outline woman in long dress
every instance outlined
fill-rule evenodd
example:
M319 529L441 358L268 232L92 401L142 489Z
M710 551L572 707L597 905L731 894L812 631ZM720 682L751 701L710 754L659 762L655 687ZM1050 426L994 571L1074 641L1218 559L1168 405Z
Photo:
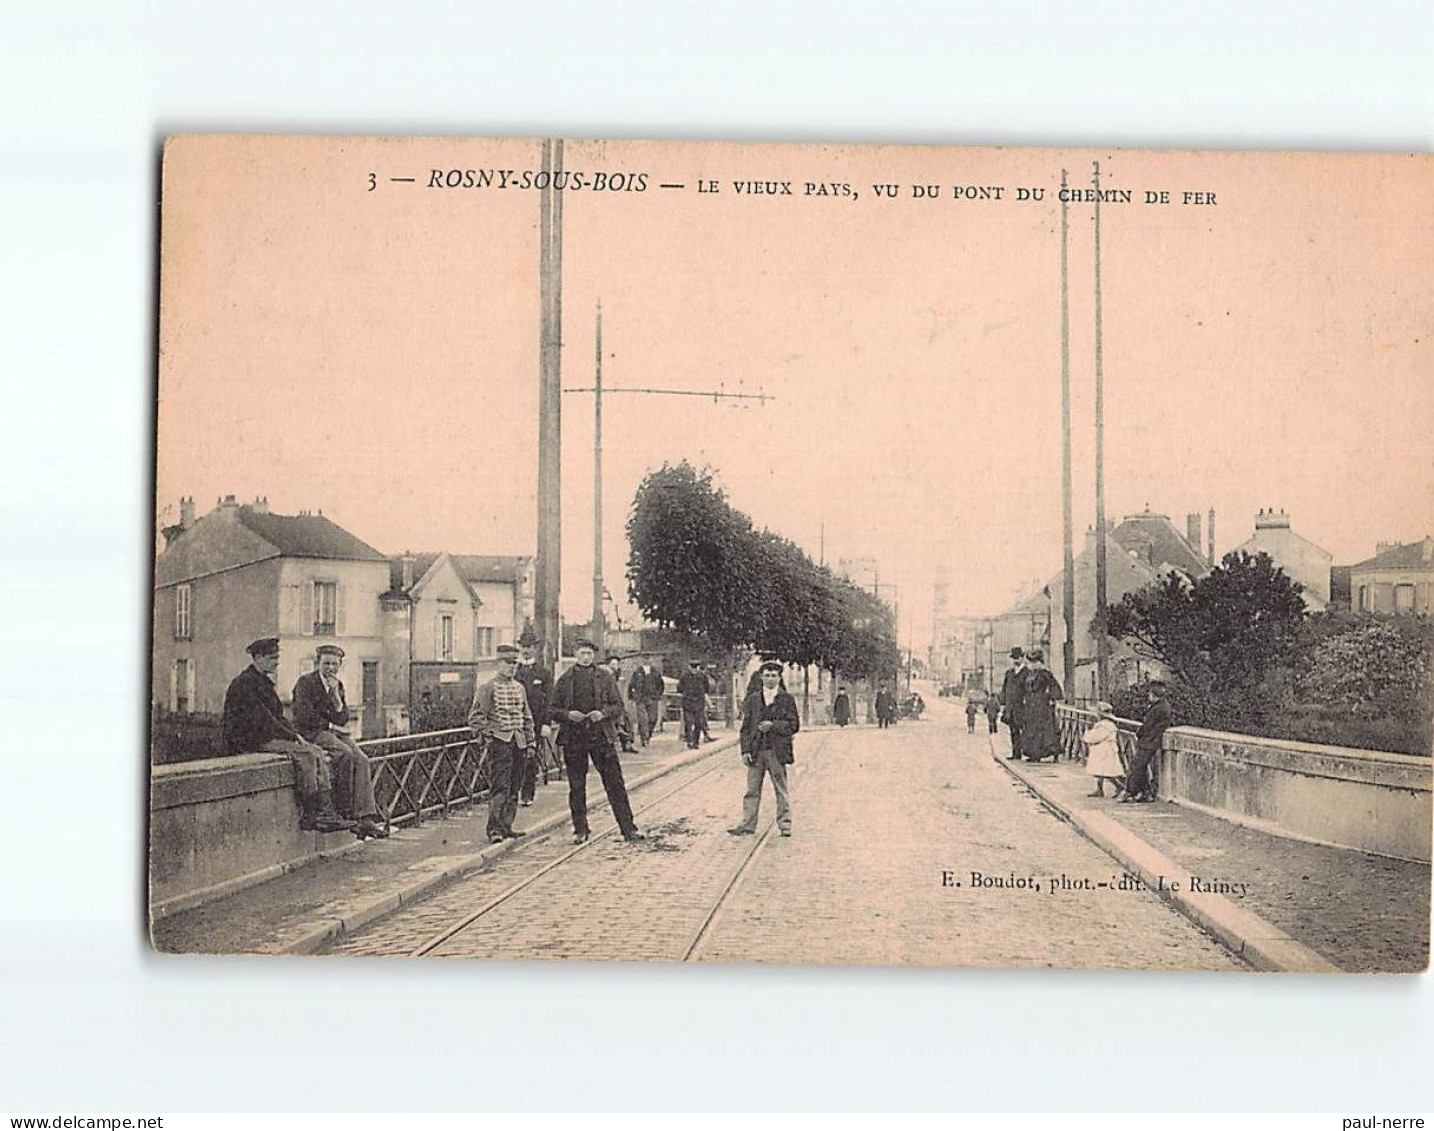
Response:
M1021 702L1021 753L1027 761L1038 762L1048 757L1055 761L1059 759L1061 747L1055 714L1055 703L1063 699L1062 688L1051 672L1045 667L1042 649L1032 649L1027 655L1028 666L1025 672Z
M1105 780L1109 779L1115 791L1113 797L1118 799L1124 788L1124 769L1121 763L1118 750L1118 731L1112 716L1113 708L1110 703L1102 701L1096 704L1097 721L1081 735L1081 740L1088 748L1086 770L1095 780L1095 789L1087 796L1105 798L1103 787Z

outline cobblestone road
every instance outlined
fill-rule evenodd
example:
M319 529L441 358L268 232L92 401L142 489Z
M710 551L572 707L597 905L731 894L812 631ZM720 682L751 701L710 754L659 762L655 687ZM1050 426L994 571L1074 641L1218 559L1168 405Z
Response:
M1146 890L1117 890L1121 875L1112 860L1069 828L989 759L985 737L935 719L882 731L868 728L800 734L793 786L794 836L766 839L727 897L693 955L698 960L803 963L1242 969L1239 961ZM646 960L680 960L754 845L751 838L730 838L723 831L738 818L744 770L734 750L654 784L634 798L639 807L689 781L690 785L638 818L653 839L641 846L606 839L532 884L443 945L441 955ZM472 911L569 849L565 836L527 845L491 870L455 884L334 947L336 953L407 954L465 912ZM973 887L972 872L1032 886ZM1051 878L1063 875L1076 887L1051 892ZM770 787L764 799L763 824L772 818Z

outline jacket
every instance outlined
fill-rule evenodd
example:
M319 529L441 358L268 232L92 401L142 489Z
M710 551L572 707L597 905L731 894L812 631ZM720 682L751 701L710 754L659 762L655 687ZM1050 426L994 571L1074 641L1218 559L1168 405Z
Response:
M468 717L468 724L477 737L484 739L499 737L498 716L495 706L494 686L499 677L495 676L476 688ZM535 723L530 707L526 689L516 678L512 681L525 692L522 699L523 715L521 729L514 732L511 740L521 749L527 749L535 745L536 737Z
M1167 700L1157 699L1152 702L1139 727L1136 740L1136 753L1143 755L1154 755L1160 752L1165 731L1171 724L1171 710Z
M1024 687L1025 667L1013 667L1008 669L1004 676L1000 695L1000 699L1003 709L1001 717L1004 722L1019 724L1021 703Z
M680 677L677 689L682 700L685 705L699 705L705 703L705 698L710 692L710 684L705 674L689 670Z
M298 737L296 731L285 721L283 708L273 684L266 675L250 664L231 681L225 696L222 720L222 740L227 754L258 752L267 742L278 739L293 741Z
M553 688L553 678L551 673L545 666L536 663L529 665L519 664L514 677L523 685L527 695L529 710L536 725L541 726L547 723L549 716L549 703Z
M793 696L779 689L771 705L767 705L760 690L749 696L744 703L740 741L743 760L751 760L761 749L769 749L776 753L780 762L789 765L794 761L792 736L800 730L800 718ZM765 720L773 723L772 729L764 734L758 730L759 724Z
M663 677L655 668L647 673L640 667L632 676L629 682L628 691L629 698L636 702L660 700L665 695L666 687Z
M317 735L332 728L343 729L349 724L350 717L342 681L337 681L338 701L329 693L320 674L314 671L301 676L294 686L292 696L293 717L295 729L305 738L311 740Z
M559 726L557 740L560 745L588 741L599 734L610 747L617 743L616 719L625 714L625 708L615 681L605 669L593 665L594 689L603 719L599 725L587 722L575 723L567 719L568 712L574 709L573 700L574 673L579 669L574 665L557 678L549 705L549 719Z

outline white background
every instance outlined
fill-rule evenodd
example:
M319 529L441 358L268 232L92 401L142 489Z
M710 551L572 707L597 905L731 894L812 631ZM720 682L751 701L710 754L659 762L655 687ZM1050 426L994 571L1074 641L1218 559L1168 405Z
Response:
M480 3L198 4L16 6L0 27L0 292L4 348L0 500L7 578L0 690L5 807L0 952L0 1107L11 1111L376 1110L593 1106L1429 1110L1430 979L1273 977L184 959L149 954L141 919L149 569L157 168L160 136L184 130L1338 149L1429 151L1434 117L1434 28L1428 4L1059 3L858 5L522 3L484 11Z

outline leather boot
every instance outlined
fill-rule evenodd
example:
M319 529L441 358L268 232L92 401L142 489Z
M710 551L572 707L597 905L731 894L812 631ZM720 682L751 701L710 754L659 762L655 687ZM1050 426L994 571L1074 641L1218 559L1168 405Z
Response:
M319 798L317 794L306 796L300 798L300 815L299 826L302 831L313 831L317 828L318 806Z
M320 791L317 797L317 810L314 827L316 831L323 833L347 831L354 829L355 822L341 817L335 810L331 791Z

